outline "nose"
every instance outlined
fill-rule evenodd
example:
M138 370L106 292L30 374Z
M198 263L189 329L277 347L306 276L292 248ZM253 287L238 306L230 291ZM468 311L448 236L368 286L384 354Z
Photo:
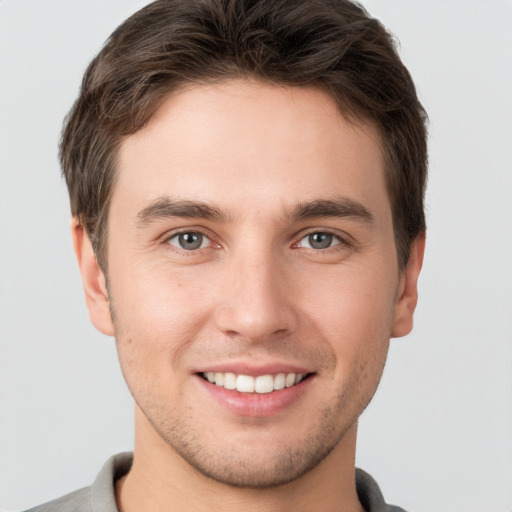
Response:
M293 284L290 280L290 274L272 251L240 251L232 256L226 270L225 278L221 288L215 318L217 328L227 335L240 337L248 341L256 342L287 335L295 329L297 322L297 317L293 305Z

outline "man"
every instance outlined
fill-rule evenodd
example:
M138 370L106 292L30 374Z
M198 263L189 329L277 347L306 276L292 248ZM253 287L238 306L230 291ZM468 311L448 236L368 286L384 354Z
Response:
M122 454L109 460L93 485L33 510L152 511L252 510L393 511L370 476L354 468L357 420L376 390L385 362L390 338L406 335L412 327L425 235L423 200L426 175L426 118L410 78L384 28L357 5L345 0L187 0L159 0L139 11L116 30L86 72L79 97L66 123L61 144L61 163L69 190L73 217L72 232L91 320L102 333L115 337L122 370L136 404L134 455Z

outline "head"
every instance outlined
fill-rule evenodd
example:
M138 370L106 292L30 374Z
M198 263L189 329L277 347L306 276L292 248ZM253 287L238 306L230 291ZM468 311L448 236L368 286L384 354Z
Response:
M61 143L60 157L63 171L69 190L72 213L88 233L102 269L107 272L108 215L112 191L116 181L118 149L123 139L141 129L151 118L168 95L186 85L213 83L235 78L255 78L271 84L319 88L331 96L347 119L369 121L379 131L385 162L386 184L391 203L399 269L403 269L407 262L411 243L426 229L423 203L427 170L426 115L417 98L413 81L397 54L392 37L378 21L370 17L361 6L349 1L287 1L163 0L154 2L135 14L115 31L85 73L80 94L67 120Z
M423 201L426 166L424 114L407 71L401 63L388 33L360 7L347 1L277 1L190 0L156 2L139 11L116 30L86 72L80 95L67 121L61 148L63 170L70 190L76 247L92 320L103 333L115 335L123 373L137 404L138 436L146 454L157 445L167 458L178 456L203 475L233 486L270 488L296 480L318 466L351 460L356 420L373 395L383 370L390 337L406 335L412 325L424 230Z

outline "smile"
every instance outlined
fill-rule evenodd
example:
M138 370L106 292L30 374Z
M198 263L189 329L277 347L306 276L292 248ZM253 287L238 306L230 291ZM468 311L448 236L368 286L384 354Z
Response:
M301 382L307 375L300 373L279 373L275 375L270 374L257 376L256 377L228 372L206 372L199 374L205 379L216 386L231 390L235 390L242 393L258 393L262 394L289 388Z

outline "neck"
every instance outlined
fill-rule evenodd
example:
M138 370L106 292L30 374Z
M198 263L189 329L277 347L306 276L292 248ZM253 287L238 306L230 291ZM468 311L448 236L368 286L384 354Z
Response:
M355 512L363 512L357 496L355 484L355 452L357 425L352 427L329 455L315 468L296 480L277 487L261 489L241 488L223 484L203 475L185 461L156 434L142 415L137 415L133 466L128 474L116 483L116 499L120 512L147 512L155 510L163 512L197 512L207 510L214 512L235 512L285 511L304 512L313 510Z

